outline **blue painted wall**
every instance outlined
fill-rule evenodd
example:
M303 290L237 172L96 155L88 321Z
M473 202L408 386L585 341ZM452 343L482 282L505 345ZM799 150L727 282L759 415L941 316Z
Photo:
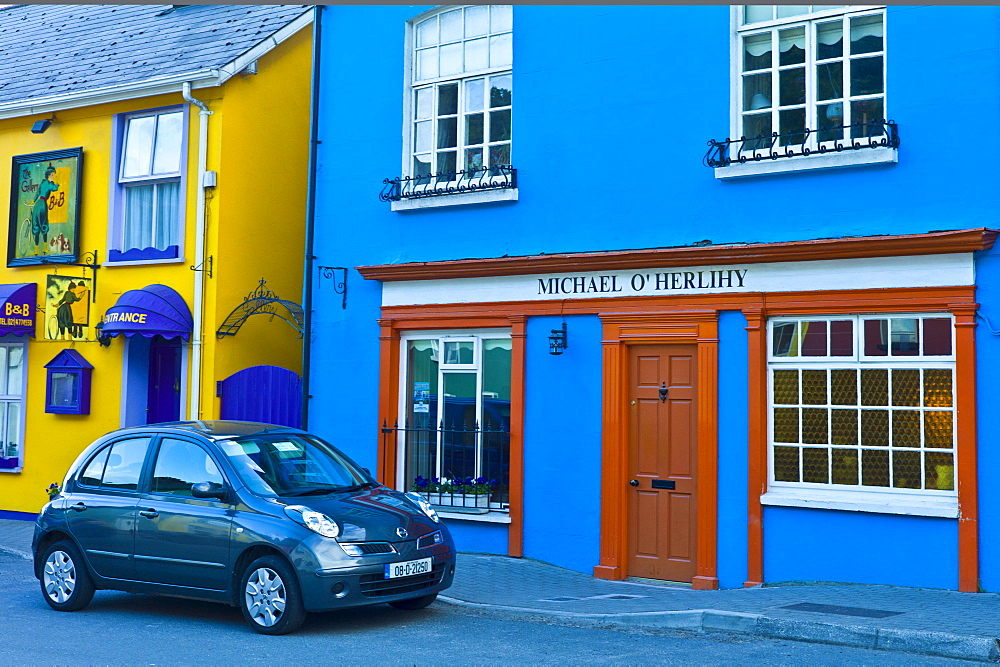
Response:
M526 339L534 343L527 346L525 425L525 494L524 555L590 574L598 562L601 487L602 359L600 319L595 316L566 317L568 346L562 355L550 355L546 342L551 329L560 327L561 319L554 317L533 317L528 320Z
M997 226L1000 193L993 170L974 161L968 137L975 118L991 123L1000 116L1000 81L997 76L1000 10L992 6L889 6L886 12L888 116L900 124L899 164L719 181L701 162L708 140L730 135L730 9L726 6L514 6L513 164L518 168L519 202L394 213L377 196L384 178L400 176L405 21L432 7L332 5L323 7L315 254L318 267L687 245L707 239L714 243L769 242L858 235L898 234ZM594 318L571 318L574 346L561 357L548 357L543 341L553 318L530 318L527 361L525 554L587 572L596 562L598 506L593 489L600 474L600 333ZM955 521L771 508L766 512L767 577L855 580L844 561L831 557L895 534L895 546L876 547L870 574L916 585L954 587ZM329 437L363 465L375 469L381 419L378 408L380 286L350 268L347 310L329 281L314 273L310 427ZM742 314L723 312L720 323L719 575L723 586L740 586L746 578L746 334ZM570 492L579 527L567 528L560 512L539 511L569 441L574 448L573 472L594 481ZM983 583L990 591L1000 588L1000 496L981 486ZM978 331L980 405L996 405L1000 339L981 326ZM469 551L505 552L505 527L452 521L461 546ZM987 253L978 264L982 310L1000 329L997 253ZM796 526L805 520L829 527L811 543L797 546ZM980 443L998 439L988 410L979 411ZM981 470L998 469L1000 454L980 445ZM574 546L561 551L559 539Z
M954 589L958 587L957 521L947 519L780 507L764 507L764 578L766 583L800 581L821 581Z
M1000 429L996 417L996 406L1000 406L1000 340L1000 250L994 249L979 254L976 265L977 277L977 300L980 304L979 318L976 333L977 357L977 397L979 406L977 427L978 443L978 465L980 481L979 505L980 521L980 588L989 591L1000 591L1000 496L994 483L995 471L1000 470L1000 449L994 445L1000 440Z
M719 380L718 403L719 424L718 443L718 575L720 588L740 588L747 581L748 527L747 519L748 505L748 438L746 425L748 416L748 368L746 319L741 312L721 312L719 319Z

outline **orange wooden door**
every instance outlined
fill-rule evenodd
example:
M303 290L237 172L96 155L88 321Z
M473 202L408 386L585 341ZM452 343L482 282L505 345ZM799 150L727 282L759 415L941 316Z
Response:
M628 484L628 575L670 581L691 582L696 572L696 448L697 442L696 375L697 345L637 345L629 347L629 479L622 482Z

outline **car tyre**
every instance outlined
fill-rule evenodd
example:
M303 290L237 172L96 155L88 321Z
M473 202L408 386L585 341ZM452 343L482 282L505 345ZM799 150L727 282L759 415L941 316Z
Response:
M389 602L388 604L396 609L407 610L417 610L425 608L435 601L437 597L437 593L414 598Z
M50 545L43 554L40 581L41 589L46 602L54 609L60 611L75 611L83 608L92 600L95 590L95 586L83 558L76 546L71 542L63 540Z
M262 634L277 635L290 633L299 628L305 620L306 614L298 581L294 572L282 558L269 554L255 560L245 570L240 580L239 601L244 617L254 631Z

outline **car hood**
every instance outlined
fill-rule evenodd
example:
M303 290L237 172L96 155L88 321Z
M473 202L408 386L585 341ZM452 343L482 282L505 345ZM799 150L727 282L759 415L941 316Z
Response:
M441 524L435 523L400 493L391 489L377 488L372 490L321 497L283 498L279 501L287 505L301 505L325 514L337 522L341 530L340 541L379 541L398 542L416 538L442 528ZM399 528L406 532L401 535Z

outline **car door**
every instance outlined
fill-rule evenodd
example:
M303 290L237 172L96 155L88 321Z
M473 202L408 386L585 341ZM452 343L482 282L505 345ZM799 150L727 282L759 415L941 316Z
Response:
M98 575L108 578L130 580L135 576L132 558L138 489L144 462L150 443L151 437L134 437L116 441L98 450L86 465L77 480L67 513L67 521L70 532L85 553L89 562Z
M136 521L135 558L137 579L144 582L213 590L225 590L229 583L229 561L232 506L219 500L195 498L192 494L192 484L210 482L225 486L226 482L216 462L203 445L192 440L164 435L160 439L150 477L148 492L142 494L138 504Z

